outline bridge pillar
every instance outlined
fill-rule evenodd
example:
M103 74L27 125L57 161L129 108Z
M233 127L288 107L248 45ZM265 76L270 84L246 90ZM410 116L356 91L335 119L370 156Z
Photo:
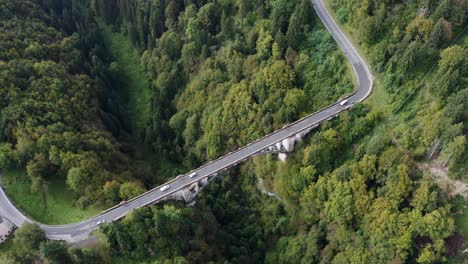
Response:
M278 157L281 161L285 161L287 157L286 153L291 152L294 150L295 143L301 141L303 137L307 135L311 130L315 128L320 124L317 124L300 132L288 138L286 138L274 144L255 154L255 156L258 155L268 153L278 153Z
M208 177L203 178L196 182L172 194L168 196L164 199L156 202L157 203L170 200L183 201L188 205L186 206L191 206L195 204L195 199L198 193L202 191L209 183L210 181L220 175L219 171L218 173L213 174Z
M278 159L283 162L285 162L287 158L287 154L283 153L279 153L278 155Z
M290 138L283 139L281 143L286 152L290 152L293 151L295 142L295 135L294 137L290 137Z

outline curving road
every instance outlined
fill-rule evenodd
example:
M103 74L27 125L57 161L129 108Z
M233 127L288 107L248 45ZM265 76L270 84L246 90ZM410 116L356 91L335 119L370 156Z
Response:
M373 78L367 65L331 17L321 0L312 0L313 6L321 20L350 61L358 80L358 89L353 95L347 98L348 103L344 105L336 103L291 124L260 139L226 155L214 161L208 163L194 170L198 174L191 179L188 174L174 179L164 184L170 186L169 190L161 191L160 186L145 193L133 199L122 205L118 205L103 212L95 217L76 223L65 225L46 225L38 223L45 232L49 239L58 239L73 242L83 239L92 231L98 228L100 223L119 219L132 210L160 201L172 194L190 185L247 159L280 141L295 135L335 116L341 112L351 107L354 103L361 102L371 94L373 83ZM24 222L31 223L36 222L27 217L12 204L0 187L0 215L9 220L17 226L21 226Z

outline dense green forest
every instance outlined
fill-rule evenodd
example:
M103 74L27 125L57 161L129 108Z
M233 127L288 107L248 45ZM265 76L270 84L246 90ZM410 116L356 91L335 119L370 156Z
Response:
M1 103L0 156L0 167L5 169L17 167L25 167L31 183L31 191L38 194L47 193L47 181L61 177L75 193L82 195L77 203L83 207L95 202L109 205L143 191L142 181L149 173L130 162L130 152L124 140L119 142L116 137L121 137L119 117L116 108L111 73L100 57L105 57L104 47L99 45L99 34L97 26L81 1L72 2L44 1L42 10L36 3L28 1L1 1L0 78ZM112 134L107 127L112 127Z
M391 100L393 114L405 110L395 128L395 133L402 147L412 150L412 155L416 158L423 158L430 147L438 145L436 149L441 150L442 159L449 164L449 168L452 177L467 179L467 161L466 134L468 83L468 49L466 41L462 43L456 42L457 38L467 33L468 5L466 1L417 1L404 4L382 1L329 0L330 4L336 11L337 16L340 21L358 29L355 33L360 42L366 49L370 63L381 77L383 86ZM417 105L411 101L416 101Z
M60 178L76 195L76 206L84 208L90 205L109 206L136 195L160 182L215 158L336 101L353 91L353 77L344 57L315 14L310 0L119 0L66 1L58 0L0 0L0 169L25 168L34 194L47 195L49 182ZM467 158L468 44L466 32L468 4L465 0L387 1L329 0L329 5L363 51L377 77L375 94L369 103L360 104L323 125L300 143L283 164L273 155L260 156L228 172L202 192L194 207L171 203L134 210L121 221L103 225L99 231L103 240L90 249L70 248L62 242L48 241L37 226L27 225L16 231L11 252L0 256L1 263L28 263L38 256L49 263L429 263L464 261L459 254L467 238L466 231L458 229L454 218L461 208L420 166L434 149L434 158L448 167L449 177L466 181ZM139 56L140 64L131 67L143 69L146 81L134 83L120 54L108 50L111 36L128 40ZM262 187L275 192L278 197L270 197L261 192Z
M345 74L347 70L343 57L337 50L329 34L314 21L311 2L305 1L274 1L270 3L262 1L189 1L183 3L179 1L95 1L93 6L95 10L118 30L128 35L130 41L141 53L141 61L151 85L151 115L139 130L142 141L151 144L156 152L190 168L258 138L306 114L323 107L352 91L352 84ZM113 11L120 10L120 16Z

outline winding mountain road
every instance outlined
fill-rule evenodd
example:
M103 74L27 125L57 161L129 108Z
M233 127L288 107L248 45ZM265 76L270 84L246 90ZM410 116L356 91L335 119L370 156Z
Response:
M278 142L314 127L322 122L332 118L341 112L351 107L355 103L361 102L371 94L373 83L373 78L367 65L331 17L321 0L312 0L313 6L321 20L350 61L358 80L358 89L353 95L347 98L348 103L343 105L336 103L332 105L295 122L258 140L236 150L216 160L210 162L194 170L196 177L189 177L188 174L174 179L164 184L171 187L165 191L160 191L161 185L123 204L109 209L92 218L76 223L64 225L46 225L38 223L49 239L64 240L70 242L75 242L83 239L92 231L97 229L100 223L118 220L132 210L160 201L196 182L208 177L247 159ZM16 225L20 226L25 223L35 223L35 221L27 217L13 205L4 192L0 187L0 215Z

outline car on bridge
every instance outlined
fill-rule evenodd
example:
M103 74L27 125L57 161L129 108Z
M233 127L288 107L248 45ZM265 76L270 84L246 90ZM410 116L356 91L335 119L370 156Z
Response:
M171 187L168 185L166 185L160 188L161 193L162 192L163 192L169 189Z
M189 177L192 178L198 175L196 174L198 173L194 172L190 174Z
M347 104L348 100L346 99L342 101L339 103L341 106L345 106L343 105Z

